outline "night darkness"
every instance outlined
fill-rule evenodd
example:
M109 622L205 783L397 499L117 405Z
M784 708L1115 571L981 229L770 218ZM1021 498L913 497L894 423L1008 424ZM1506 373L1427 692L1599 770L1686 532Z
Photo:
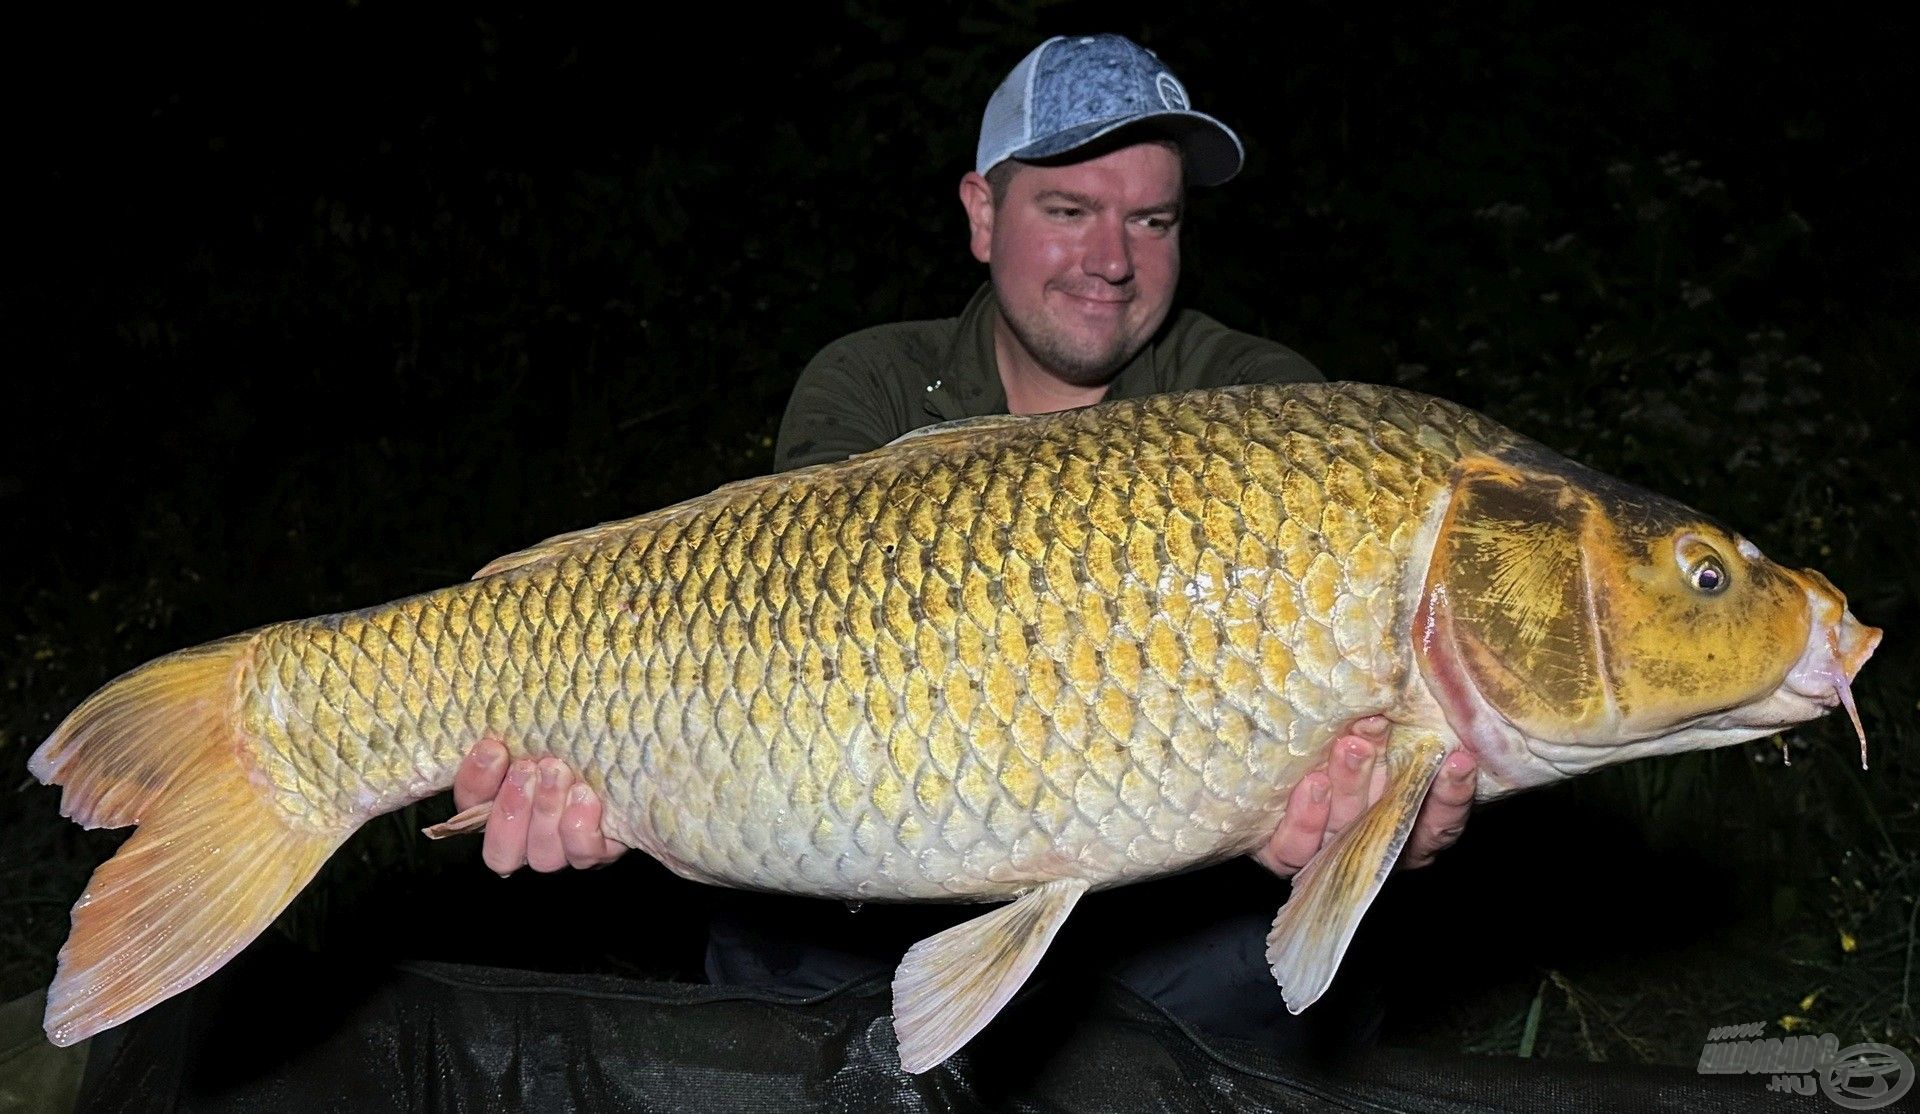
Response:
M1920 769L1913 759L1920 587L1910 371L1918 354L1912 25L1841 20L1824 7L1614 9L1589 18L1515 2L1356 17L1339 4L1233 4L1174 16L1163 4L796 7L677 29L550 14L443 15L369 2L232 18L92 17L14 35L8 71L15 218L1 315L8 361L0 514L9 531L0 675L0 998L45 985L84 876L120 839L59 820L56 794L25 775L25 758L66 711L114 674L166 651L268 622L370 604L460 580L495 556L564 530L639 513L766 469L792 378L828 340L882 321L954 315L980 281L955 197L988 95L1011 64L1049 33L1114 29L1157 50L1250 151L1241 177L1194 199L1181 303L1292 346L1335 377L1399 384L1467 403L1589 464L1682 499L1736 526L1786 562L1819 566L1888 637L1856 686L1875 761L1862 775L1844 722L1821 722L1778 741L1629 767L1481 810L1439 865L1392 881L1354 955L1388 989L1388 1042L1513 1055L1536 1005L1535 1056L1690 1063L1708 1026L1765 1018L1914 1049L1913 924L1920 883ZM444 797L363 831L279 923L296 947L692 981L711 905L815 918L817 902L718 895L635 859L587 876L493 878L472 842L428 846L410 833L450 810ZM1075 927L1158 918L1199 888L1237 885L1270 910L1285 887L1231 867L1083 902Z

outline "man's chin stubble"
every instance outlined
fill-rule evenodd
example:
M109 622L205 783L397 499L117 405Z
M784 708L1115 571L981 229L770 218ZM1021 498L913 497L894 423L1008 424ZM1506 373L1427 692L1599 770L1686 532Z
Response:
M1028 350L1046 367L1065 382L1078 386L1094 386L1110 382L1131 356L1124 343L1094 357L1089 357L1050 336L1030 336L1016 327L1015 333Z

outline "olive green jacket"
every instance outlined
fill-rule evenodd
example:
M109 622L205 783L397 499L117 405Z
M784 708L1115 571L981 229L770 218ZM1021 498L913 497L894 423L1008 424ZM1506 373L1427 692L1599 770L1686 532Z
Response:
M802 370L780 428L774 461L779 470L832 461L879 447L912 430L944 421L1008 412L997 367L993 334L996 306L991 284L984 284L957 318L896 323L862 330L829 344ZM1278 343L1231 330L1197 311L1175 312L1152 340L1115 376L1107 398L1128 398L1200 388L1259 382L1317 381L1323 377L1309 361Z

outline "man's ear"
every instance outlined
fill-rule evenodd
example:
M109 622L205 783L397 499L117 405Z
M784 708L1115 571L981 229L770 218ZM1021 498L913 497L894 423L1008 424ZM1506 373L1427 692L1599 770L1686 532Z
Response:
M970 230L970 248L976 259L983 263L990 263L992 234L995 211L992 187L979 172L968 172L959 182L959 198L967 214Z

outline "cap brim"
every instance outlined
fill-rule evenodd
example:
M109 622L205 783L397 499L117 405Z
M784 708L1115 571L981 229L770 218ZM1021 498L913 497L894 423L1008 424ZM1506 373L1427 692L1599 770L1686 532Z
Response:
M1026 161L1038 161L1065 155L1126 130L1137 129L1160 132L1179 144L1185 155L1185 172L1188 182L1205 187L1223 184L1239 172L1244 160L1244 151L1236 135L1217 119L1199 112L1170 110L1165 112L1093 122L1060 132L1011 152L1005 157Z

